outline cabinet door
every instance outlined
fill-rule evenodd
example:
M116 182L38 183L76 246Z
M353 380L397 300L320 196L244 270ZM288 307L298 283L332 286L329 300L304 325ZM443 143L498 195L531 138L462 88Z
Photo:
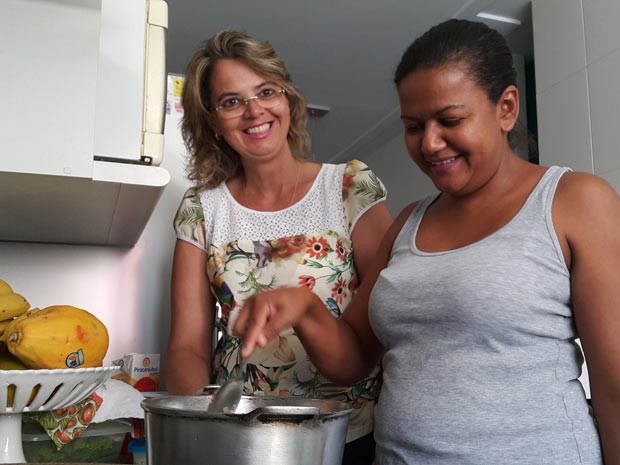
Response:
M0 107L0 171L84 177L92 177L95 108L101 8L101 0L3 0L0 22L0 60L3 64L0 74L0 88L3 92Z

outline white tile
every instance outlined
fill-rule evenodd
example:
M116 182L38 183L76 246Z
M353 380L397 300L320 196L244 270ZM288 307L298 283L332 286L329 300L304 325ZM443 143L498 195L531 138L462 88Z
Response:
M581 0L532 0L532 18L536 84L537 93L543 92L552 85L557 83L586 66L585 41Z
M620 168L620 151L617 140L620 129L620 123L618 119L618 112L620 108L620 91L617 86L620 81L620 48L615 52L608 55L589 66L588 71L588 83L590 95L590 107L592 131L592 142L594 157L594 172L598 174Z
M583 10L585 29L585 37L587 57L587 62L590 64L620 48L620 0L583 0Z
M540 157L540 164L545 166L554 165L567 166L577 171L593 172L588 96L587 87L586 70L582 70L561 82L551 87L537 96L538 133Z
M611 185L616 191L620 196L620 169L617 169L610 172L600 174L601 177L611 184Z

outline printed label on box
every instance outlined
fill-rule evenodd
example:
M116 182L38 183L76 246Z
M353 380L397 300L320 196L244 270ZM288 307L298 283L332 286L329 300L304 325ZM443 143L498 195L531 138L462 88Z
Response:
M159 378L160 354L143 354L134 353L127 354L121 359L113 361L113 364L122 368L122 372L112 377L129 384L141 392L153 392L158 390Z

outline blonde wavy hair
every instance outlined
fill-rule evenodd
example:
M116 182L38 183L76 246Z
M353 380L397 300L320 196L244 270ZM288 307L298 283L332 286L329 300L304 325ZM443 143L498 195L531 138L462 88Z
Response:
M199 187L213 188L237 174L243 169L238 153L221 138L217 139L209 121L212 116L210 112L211 78L215 67L219 60L226 59L238 60L258 73L273 80L285 90L290 110L290 124L287 139L294 157L300 159L307 159L311 149L311 141L306 127L307 119L306 99L294 85L285 65L277 56L272 46L267 42L260 41L238 31L222 31L201 44L190 58L186 69L182 97L184 113L181 124L182 137L190 155L187 167L187 177Z

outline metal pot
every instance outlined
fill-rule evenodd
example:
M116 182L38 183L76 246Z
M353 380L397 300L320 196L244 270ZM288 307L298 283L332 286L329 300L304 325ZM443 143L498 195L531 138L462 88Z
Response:
M331 400L308 399L296 397L265 397L243 396L235 414L214 413L206 412L212 396L169 396L144 399L141 404L145 412L148 465L257 465L340 465L342 458L351 408L349 404Z

